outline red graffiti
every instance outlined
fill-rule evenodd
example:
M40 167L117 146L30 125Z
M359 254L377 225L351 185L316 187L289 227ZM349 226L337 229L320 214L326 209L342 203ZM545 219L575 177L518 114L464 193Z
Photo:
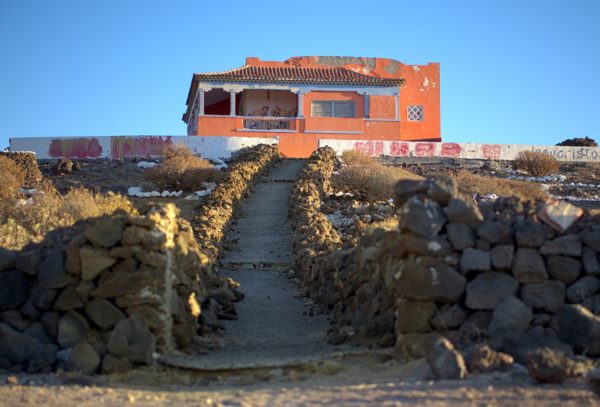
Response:
M383 154L384 146L383 142L375 142L369 141L367 142L355 142L354 146L354 150L362 153L369 156L378 156Z
M460 154L462 150L461 146L457 143L443 143L441 147L441 156L444 157L458 157Z
M102 152L102 147L98 139L91 137L93 138L53 139L50 144L49 151L50 157L57 158L61 157L68 158L99 158Z
M409 147L408 143L396 142L392 142L391 145L391 156L396 157L407 157L409 154Z
M501 145L493 144L485 144L483 145L482 146L482 154L485 159L498 159L500 158L501 150Z
M171 136L117 136L113 136L111 139L111 157L117 159L139 157L148 157L159 156L163 148L168 145L172 145L173 141Z
M416 143L415 148L415 156L420 157L434 157L435 143Z

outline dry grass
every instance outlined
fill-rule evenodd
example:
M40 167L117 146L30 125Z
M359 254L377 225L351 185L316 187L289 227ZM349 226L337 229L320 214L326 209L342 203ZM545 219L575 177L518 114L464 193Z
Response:
M162 190L176 190L193 191L203 189L202 183L218 181L221 176L221 172L215 168L209 161L194 155L192 151L186 146L182 145L171 145L162 150L163 160L158 166L147 169L144 175L144 179L153 183Z
M525 171L531 175L536 177L548 175L553 173L557 173L560 169L560 163L552 156L538 152L521 151L513 163L514 168Z
M43 239L45 234L58 228L69 226L80 220L105 214L110 214L117 210L122 210L128 213L137 213L132 203L123 196L110 193L106 194L97 194L82 188L70 190L66 195L60 195L50 184L45 184L41 191L28 202L16 200L3 200L0 206L0 246L18 250L29 242L37 242Z
M369 201L377 201L386 200L393 198L395 185L399 180L406 179L421 179L423 178L411 172L395 167L384 166L375 160L361 153L345 151L342 155L342 160L348 165L340 170L332 179L332 185L334 189L358 194Z
M0 174L2 174L3 179L0 183L0 199L5 199L14 198L17 196L18 192L25 180L25 172L10 158L0 155Z
M459 189L462 193L470 195L477 193L483 195L494 194L507 197L514 196L527 200L546 199L547 195L540 187L538 183L503 179L492 177L477 175L464 171L459 171L454 177L457 183Z

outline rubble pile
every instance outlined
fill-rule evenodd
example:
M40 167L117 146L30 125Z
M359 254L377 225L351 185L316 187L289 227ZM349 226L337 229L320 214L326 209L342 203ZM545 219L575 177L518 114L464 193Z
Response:
M226 174L200 209L198 214L193 223L195 232L203 249L207 252L211 262L216 262L221 251L223 238L228 231L229 225L237 210L241 200L249 191L260 176L278 163L280 159L277 147L263 144L240 150L236 155L233 161L229 166Z
M145 216L118 214L82 221L72 227L51 232L42 243L29 246L19 252L0 250L0 367L32 372L46 372L58 368L91 374L96 372L111 373L129 370L134 364L152 364L154 352L167 353L176 349L184 350L191 346L200 328L199 322L210 324L213 299L221 300L220 308L225 308L238 297L235 290L213 274L210 261L196 241L189 223L177 217L177 209L173 204L151 208Z
M24 188L31 188L41 181L43 177L39 169L36 159L35 153L31 152L0 152L0 155L2 155L13 160L17 164L21 167L25 174L25 181Z

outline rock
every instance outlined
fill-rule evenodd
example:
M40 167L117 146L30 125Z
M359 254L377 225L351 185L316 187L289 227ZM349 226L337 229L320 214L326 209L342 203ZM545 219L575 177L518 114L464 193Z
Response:
M545 235L543 227L541 225L529 222L520 222L516 227L515 232L515 236L517 243L519 247L524 247L533 248L540 247L544 242L544 235Z
M436 311L436 307L435 303L431 302L414 301L403 299L399 299L397 303L395 317L396 315L395 329L396 335L406 333L426 333L431 331L430 320L434 315Z
M564 304L559 311L557 322L557 331L559 338L574 347L576 351L580 352L585 350L588 355L595 356L600 356L600 318L591 313L588 309L580 305L576 305Z
M481 224L477 230L479 237L493 244L500 242L505 240L512 235L512 228L508 226L502 222L496 221L486 221Z
M40 310L36 308L32 301L28 300L19 310L23 316L27 319L32 320L37 320L39 319L41 314Z
M107 374L124 373L130 370L133 366L128 361L117 358L109 353L104 356L101 367L101 374Z
M509 369L512 365L514 361L513 357L507 354L500 352L493 351L487 344L476 344L465 350L464 355L469 371L474 372L487 373L492 371L505 370Z
M15 261L15 268L20 271L29 275L37 275L37 268L41 260L41 254L40 250L32 249L34 250L22 251L17 253Z
M14 252L10 250L0 247L0 272L11 269L15 266L15 260L16 256Z
M588 229L583 231L579 233L579 235L583 243L584 243L595 251L600 253L600 229L598 228L592 230Z
M451 198L444 210L449 222L454 222L463 223L474 229L478 228L479 224L483 221L483 216L477 207L473 203L457 198Z
M11 309L16 309L22 306L27 301L29 294L29 285L27 279L24 274L18 271L5 271L0 273L0 311Z
M459 327L459 333L464 339L472 341L478 342L487 337L487 330L493 315L492 311L486 311L476 311L469 315L465 322Z
M466 299L465 303L468 308L472 309L489 310L493 310L506 299L513 296L517 293L519 285L516 279L506 273L498 272L485 272L477 275L472 281L467 284L466 291Z
M97 370L101 361L100 357L96 351L87 341L83 340L75 345L69 352L64 363L64 370L79 372L89 375L94 374Z
M600 279L594 276L584 276L578 280L569 287L566 292L567 298L570 302L575 303L580 303L585 299L590 297L596 293L600 290Z
M428 189L427 193L434 201L443 206L447 204L450 199L458 195L458 188L453 178L449 176L439 175L434 178L429 180L428 185Z
M446 228L447 234L450 241L453 247L457 250L463 250L469 247L475 246L476 239L475 232L472 228L465 224L461 223L449 223Z
M160 250L166 242L167 237L164 233L157 230L149 230L145 228L137 226L129 226L124 230L121 242L123 246L135 246L140 245L147 249L155 251Z
M513 334L524 333L530 325L533 315L532 311L529 307L516 297L510 297L506 299L494 310L491 322L488 328L490 333L494 337L501 338L509 334Z
M600 264L597 253L594 250L587 246L584 246L582 252L582 257L583 267L587 275L600 275Z
M49 337L45 330L43 326L40 322L33 322L28 328L23 331L25 335L36 340L36 341L40 343L53 344L54 341Z
M578 235L564 235L556 238L550 241L545 242L539 250L540 253L544 255L553 255L576 256L581 256L582 252L582 246L581 241Z
M398 207L402 206L408 199L419 193L426 192L429 188L429 184L425 181L409 180L401 180L394 186L395 201L395 205Z
M432 318L430 322L432 327L437 330L445 331L449 329L453 329L459 326L464 322L467 316L467 311L459 304L455 304L451 305L446 305L442 306L441 310Z
M86 320L81 315L74 311L69 311L60 318L58 325L58 335L57 339L59 344L62 348L70 348L85 339L86 335L91 330Z
M432 369L435 378L441 380L455 380L465 378L467 374L467 369L463 357L459 352L455 350L451 342L444 338L440 338L435 341L430 351L428 352L427 359Z
M544 203L537 214L539 218L551 227L561 233L563 233L573 225L584 213L583 209L567 202L563 200L554 200L554 201Z
M542 257L537 250L529 248L518 248L515 254L512 267L512 273L517 280L521 283L529 283L542 282L548 279L548 276L544 262Z
M15 330L8 325L0 322L0 357L8 360L14 365L20 365L28 361L30 357L31 349L38 343L33 339Z
M416 333L418 334L402 334L397 336L394 352L399 358L424 358L430 350L434 342L441 336L436 333L426 333L422 334Z
M45 288L55 289L62 288L76 281L76 277L66 272L64 265L64 252L58 249L48 250L45 258L40 262L37 269L38 271L38 283Z
M534 309L547 311L553 313L557 313L564 302L566 289L565 284L557 280L552 280L539 283L526 283L521 286L520 298L524 301L523 302Z
M69 311L78 308L82 308L84 304L73 286L67 286L61 293L54 304L53 309L60 311Z
M28 373L34 373L39 372L44 373L48 373L52 371L53 366L56 362L56 355L58 351L58 347L53 344L47 343L40 343L33 346L30 351L27 370Z
M558 256L547 256L548 269L548 273L554 278L563 282L568 285L575 281L579 277L582 266L580 261L570 257Z
M531 351L526 355L527 361L526 366L530 376L536 381L540 383L563 383L569 375L571 370L571 362L565 355L549 348L540 348Z
M424 238L411 233L403 233L399 238L399 242L402 249L409 253L427 256L446 256L452 253L453 249L448 241L439 237L429 238Z
M120 321L126 318L125 314L114 305L105 299L99 299L88 302L85 306L86 313L95 325L104 330L111 328Z
M92 291L92 296L96 298L111 298L118 297L130 294L137 294L145 288L156 287L160 287L164 286L164 276L161 276L159 272L149 269L140 269L139 271L127 273L113 273L109 275L104 279L101 278L98 283L98 287Z
M37 285L33 287L31 294L31 300L36 307L43 311L46 311L51 309L53 305L58 294L58 291L54 289L50 289L42 287Z
M76 287L75 290L79 296L84 302L88 302L91 296L91 293L96 287L93 281L86 281L82 280Z
M492 248L490 252L491 262L493 268L497 270L507 270L511 269L514 253L514 247L511 245L500 245Z
M90 226L84 232L85 237L97 248L109 248L117 244L121 240L125 226L125 222L122 217L112 216L105 216L98 219Z
M135 316L132 316L117 323L109 338L108 345L108 350L112 355L133 363L140 363L151 364L152 360L152 355L155 350L155 338L146 326L145 323Z
M65 247L65 253L66 257L65 264L65 269L67 272L76 276L79 276L81 271L81 260L79 254L81 246L72 242Z
M115 274L124 273L128 273L133 272L137 270L139 265L138 261L134 258L127 258L113 266L112 270Z
M142 251L136 254L136 259L142 263L151 267L158 269L164 269L167 265L167 258L166 254L157 252L146 251Z
M441 206L431 199L417 196L413 196L406 201L403 206L399 208L398 212L399 216L399 227L403 230L408 230L422 237L431 238L436 236L442 228L446 222L446 218L442 210Z
M40 321L45 331L51 338L56 339L58 335L58 331L59 315L57 312L46 312L41 316Z
M463 274L475 271L491 271L491 259L489 251L484 251L471 248L466 248L463 252L461 256L460 263L460 269Z
M149 329L156 331L160 329L165 326L167 318L165 316L160 310L155 307L145 305L131 307L126 310L128 316L135 316L144 322Z
M22 332L24 330L30 325L30 322L25 319L21 313L17 310L7 310L0 313L0 319L8 324L15 329Z
M134 257L138 253L144 249L140 246L117 246L110 249L110 255L115 258L128 259Z
M116 263L116 259L110 256L109 251L105 249L96 248L85 244L80 250L81 268L81 278L84 280L92 280L105 270L106 270Z
M424 264L424 258L413 259L409 258L403 262L404 268L402 272L397 274L397 283L395 288L404 296L410 299L422 301L433 301L443 303L452 303L458 301L463 294L466 281L464 276L443 263L430 266Z

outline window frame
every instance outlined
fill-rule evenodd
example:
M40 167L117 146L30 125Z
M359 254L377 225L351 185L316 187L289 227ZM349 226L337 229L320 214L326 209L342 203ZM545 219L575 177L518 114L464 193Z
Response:
M356 118L356 104L354 100L311 100L311 117L328 118ZM331 105L331 116L315 115L314 113L315 109L314 108L316 103L327 103ZM351 104L352 108L352 116L336 116L335 111L335 104Z
M420 104L418 105L408 105L407 108L407 121L414 122L423 122L424 120L424 105ZM414 117L415 114L417 114L421 117L417 119L411 118L411 114ZM411 112L416 108L420 110L421 111L417 113Z

